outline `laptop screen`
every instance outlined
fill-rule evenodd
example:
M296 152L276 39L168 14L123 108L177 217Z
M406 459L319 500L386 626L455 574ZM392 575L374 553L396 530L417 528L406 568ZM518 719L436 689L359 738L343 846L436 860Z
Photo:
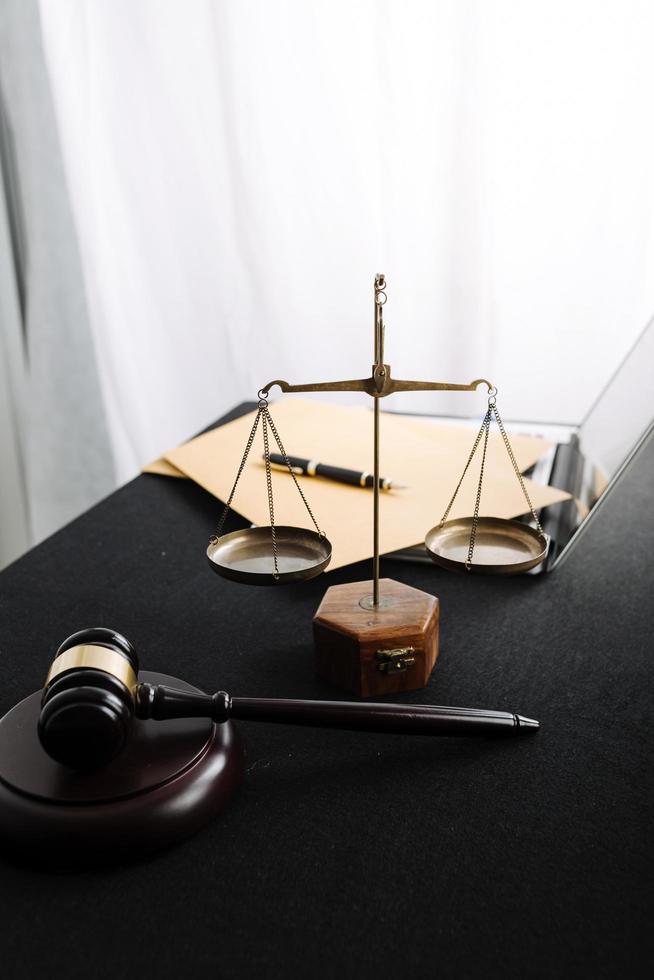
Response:
M549 509L544 518L544 526L552 538L547 568L559 565L568 554L594 515L654 426L654 322L653 318L591 407L569 444L558 447L551 483L572 492L577 499Z
M579 442L581 451L587 459L592 460L608 482L613 478L646 431L654 416L654 318L648 325L586 415L579 428Z

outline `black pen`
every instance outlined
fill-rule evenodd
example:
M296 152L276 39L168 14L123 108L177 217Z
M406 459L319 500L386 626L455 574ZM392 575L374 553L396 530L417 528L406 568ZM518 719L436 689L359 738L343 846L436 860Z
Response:
M352 470L327 464L312 460L289 456L288 459L291 465L293 472L297 475L317 476L343 483L364 488L372 488L374 484L374 477L372 473ZM379 490L406 489L403 485L386 478L379 477ZM271 465L277 469L288 470L285 458L281 454L271 453L270 458Z

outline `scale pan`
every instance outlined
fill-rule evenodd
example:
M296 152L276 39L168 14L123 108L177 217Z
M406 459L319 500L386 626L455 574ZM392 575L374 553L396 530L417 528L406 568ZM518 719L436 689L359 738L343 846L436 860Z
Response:
M473 558L469 571L479 574L511 575L526 571L540 564L546 556L548 548L548 538L530 526L515 520L487 517L480 517L478 521ZM426 534L425 545L433 560L439 565L448 569L465 571L473 519L469 517L449 521L433 528Z
M312 530L289 526L275 526L276 535L279 577L274 579L273 547L270 525L241 529L222 536L219 540L211 542L207 550L209 565L217 574L232 580L253 585L267 585L296 582L308 580L320 574L330 562L332 551L331 543Z

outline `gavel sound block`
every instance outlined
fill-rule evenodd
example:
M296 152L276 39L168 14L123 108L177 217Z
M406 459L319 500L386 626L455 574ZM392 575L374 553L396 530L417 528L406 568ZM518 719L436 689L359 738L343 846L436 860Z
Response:
M62 866L71 866L99 859L113 861L122 856L147 853L188 837L209 822L228 804L244 773L244 750L233 723L214 724L210 719L197 717L166 720L134 720L127 743L119 755L101 768L79 772L55 762L42 748L37 733L42 694L39 690L18 704L0 720L0 838L8 852ZM162 684L199 694L198 689L175 677L142 670L139 679L153 685Z

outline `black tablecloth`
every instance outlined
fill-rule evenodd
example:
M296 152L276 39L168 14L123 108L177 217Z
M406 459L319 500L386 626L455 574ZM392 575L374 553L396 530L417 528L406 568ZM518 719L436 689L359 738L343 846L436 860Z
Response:
M1 862L3 977L335 977L620 977L640 975L646 925L647 791L650 781L645 749L649 723L651 663L654 443L641 454L567 563L549 576L487 579L447 573L434 567L382 562L382 573L438 595L441 601L441 654L428 689L408 695L405 700L515 710L542 720L538 737L499 742L381 736L241 724L248 751L247 780L228 812L196 837L142 862L105 871L52 875ZM313 674L311 618L327 585L370 577L369 564L350 567L294 588L249 589L211 575L203 552L220 510L218 503L191 482L142 475L11 566L0 577L0 712L40 686L54 651L64 637L85 625L107 625L122 631L137 644L142 666L181 676L201 687L245 695L341 697Z

